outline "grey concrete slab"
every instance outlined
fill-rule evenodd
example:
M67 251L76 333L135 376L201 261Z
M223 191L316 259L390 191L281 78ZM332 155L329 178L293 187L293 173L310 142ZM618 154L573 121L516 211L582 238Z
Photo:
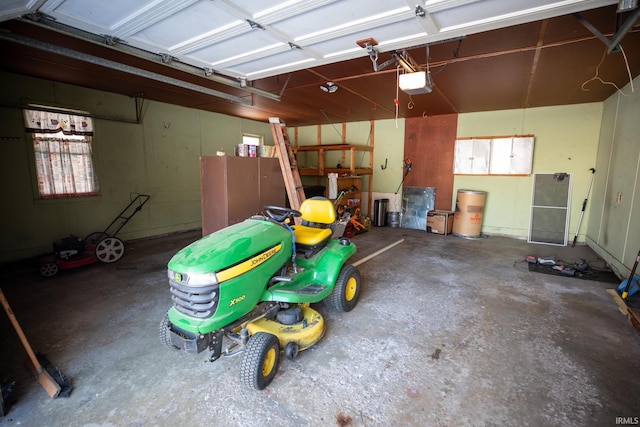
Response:
M4 314L0 316L0 381L15 380L14 401L0 426L335 426L430 426L489 425L554 426L616 425L616 417L640 417L640 384L637 380L640 366L640 338L606 292L613 284L529 272L523 259L526 254L556 256L567 261L588 260L595 266L604 266L590 248L537 245L505 237L474 239L435 235L416 230L381 227L353 238L360 249L354 261L402 238L405 242L361 265L362 291L358 306L350 313L338 313L318 304L329 326L323 340L291 361L283 358L276 379L262 392L245 389L239 379L240 356L206 363L206 353L194 356L168 350L158 341L158 325L170 302L165 267L172 254L198 237L197 232L127 243L127 253L117 264L100 264L65 272L49 279L40 278L35 268L9 272L3 289L34 348L42 352L75 383L71 397L51 400L22 365L26 355Z

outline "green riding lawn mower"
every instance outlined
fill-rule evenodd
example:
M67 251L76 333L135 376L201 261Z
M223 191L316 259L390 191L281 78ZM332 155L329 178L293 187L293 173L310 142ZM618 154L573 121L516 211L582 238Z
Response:
M346 237L333 238L336 216L335 207L327 198L316 197L303 201L299 211L281 207L264 206L264 215L256 216L208 235L177 252L167 265L172 305L160 323L160 341L168 347L193 354L211 350L210 362L224 356L243 354L240 371L241 381L249 387L261 390L268 386L276 374L281 354L290 360L319 341L325 333L324 319L310 304L321 302L338 311L348 312L356 306L360 292L360 273L356 267L345 262L356 252L356 246Z

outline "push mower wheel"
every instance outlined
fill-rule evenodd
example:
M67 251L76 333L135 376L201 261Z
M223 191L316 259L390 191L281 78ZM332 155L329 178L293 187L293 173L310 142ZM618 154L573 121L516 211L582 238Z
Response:
M52 262L48 262L41 265L40 270L41 275L45 277L51 277L55 275L59 270L59 268L56 263Z
M159 338L161 343L168 348L174 350L181 350L171 342L169 329L169 325L170 321L166 312L160 323L159 330Z
M351 311L356 305L359 298L361 285L359 269L347 263L341 270L336 281L333 291L326 299L325 301L328 306L338 311L347 312Z
M241 381L247 386L258 390L262 390L268 386L274 378L278 368L280 353L280 346L278 338L275 335L263 332L258 332L252 335L247 343L243 356L241 367Z
M116 237L106 237L98 242L95 248L95 254L99 261L106 263L112 263L118 261L124 254L125 249L123 241Z

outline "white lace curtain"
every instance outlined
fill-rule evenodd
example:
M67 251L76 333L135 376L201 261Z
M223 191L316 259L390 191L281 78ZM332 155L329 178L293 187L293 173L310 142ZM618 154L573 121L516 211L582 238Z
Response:
M98 194L99 189L97 179L93 165L91 144L92 126L91 119L86 117L31 110L25 110L25 123L28 131L34 133L33 143L40 195L44 198L83 196Z

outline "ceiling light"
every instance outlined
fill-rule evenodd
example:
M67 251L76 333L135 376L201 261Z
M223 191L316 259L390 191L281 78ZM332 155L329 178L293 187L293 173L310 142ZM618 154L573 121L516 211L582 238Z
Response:
M338 90L338 86L334 84L336 83L331 82L327 82L326 84L320 86L321 90L328 93L334 93Z

